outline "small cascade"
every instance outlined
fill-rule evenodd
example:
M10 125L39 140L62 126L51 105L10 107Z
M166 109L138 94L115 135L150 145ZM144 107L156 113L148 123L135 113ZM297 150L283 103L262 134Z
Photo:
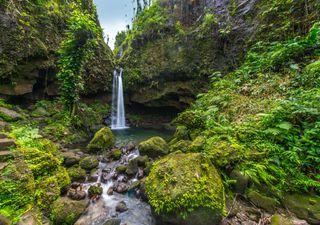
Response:
M123 92L123 84L122 79L123 69L120 69L120 71L115 70L114 72L113 83L112 104L111 126L111 129L117 130L118 129L124 129L129 128L126 125L124 101Z

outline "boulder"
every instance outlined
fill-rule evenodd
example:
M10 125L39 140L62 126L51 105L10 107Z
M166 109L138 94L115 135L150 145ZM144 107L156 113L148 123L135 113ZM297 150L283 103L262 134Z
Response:
M128 188L129 188L127 184L123 182L119 182L121 183L117 184L114 190L118 193L123 193L127 192Z
M66 197L61 197L54 202L51 209L51 218L54 224L58 225L59 224L71 225L75 223L78 218L83 214L87 207L88 206L88 202L84 200L78 201L72 200Z
M155 158L163 156L169 153L169 148L166 142L163 138L159 137L153 137L149 139L140 143L139 146L139 150L141 155L145 155L151 158Z
M127 211L128 209L126 203L123 201L119 202L116 206L116 211L121 213Z
M186 126L178 126L176 129L174 136L174 138L176 138L178 140L190 140L190 137L189 132Z
M134 160L136 160L139 167L141 167L145 168L147 164L147 163L149 160L148 156L139 156Z
M126 172L127 168L127 166L121 165L116 167L116 172L120 174L122 174Z
M87 147L92 151L96 151L107 150L111 148L115 145L116 139L112 132L110 128L106 127L105 127L96 132L96 133L93 138L90 142Z
M280 205L278 201L275 199L264 195L258 192L253 190L249 190L247 195L248 199L252 202L258 207L263 209L270 213L271 213L275 212L276 208Z
M62 154L64 158L64 164L66 167L70 167L76 165L77 163L78 165L81 159L81 156L80 155L76 153L71 151L66 151L68 152L63 152Z
M86 198L86 192L82 189L75 189L71 188L68 190L67 197L68 197L73 200L82 200Z
M130 176L134 176L138 171L138 163L136 159L137 158L130 160L126 170L126 174Z
M67 171L72 182L84 182L86 178L86 171L80 167L72 167L68 169L67 170Z
M313 225L319 225L320 223L320 197L318 196L314 196L299 194L289 194L285 195L282 201L283 205L290 211L294 213L298 218L305 220L309 223Z
M186 153L190 152L190 147L192 143L190 140L180 140L178 141L175 139L170 142L170 152L175 152L179 151L185 153Z
M219 224L225 212L225 201L224 188L220 177L217 171L209 159L198 153L191 153L187 154L179 153L177 154L171 154L155 162L151 171L145 182L145 186L148 199L151 206L156 215L157 220L164 224L181 225L212 225Z
M2 107L0 107L0 118L1 118L8 122L15 121L19 120L23 118L23 116L15 111Z
M120 225L121 224L121 220L119 219L111 219L107 220L104 224L105 225Z
M99 186L93 185L91 186L90 186L88 190L88 194L89 198L91 198L95 196L101 196L103 192L103 188L102 187L98 185Z
M98 159L97 161L96 157L90 156L83 158L80 162L79 164L82 169L89 171L97 167L99 164Z

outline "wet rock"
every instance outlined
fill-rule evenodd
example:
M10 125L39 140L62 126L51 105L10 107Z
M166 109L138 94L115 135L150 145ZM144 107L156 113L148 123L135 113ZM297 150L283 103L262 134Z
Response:
M159 137L154 137L140 143L139 146L139 150L141 155L145 155L151 158L155 158L163 156L169 153L169 148L166 142L163 138Z
M105 225L120 225L121 224L121 220L119 219L110 219L103 224Z
M88 205L88 202L84 200L78 201L72 200L66 197L61 197L54 202L52 206L51 215L52 221L56 224L62 224L66 223L67 220L69 224L73 224L84 212Z
M5 215L0 214L0 224L3 225L10 225L11 223L9 219L4 216Z
M94 183L98 181L98 175L94 174L90 174L87 178L87 182Z
M269 197L257 192L257 191L250 190L247 195L249 200L255 204L256 206L261 208L265 210L270 213L273 213L279 205L279 203L276 199Z
M136 181L134 182L129 186L128 191L132 191L137 190L140 186L140 181Z
M123 201L122 201L118 203L116 207L116 211L121 213L127 211L128 209L126 203Z
M93 138L87 146L90 151L96 151L107 150L111 148L115 145L115 141L116 141L115 137L112 132L110 128L106 127L100 129L94 136Z
M88 190L88 194L89 198L92 198L96 196L101 196L103 192L103 188L99 185L101 184L96 185L98 186L94 185L90 186Z
M77 188L75 189L71 188L68 190L67 197L73 200L82 200L86 198L86 192L82 189L82 186L80 186L81 188Z
M292 212L300 219L306 220L309 223L313 225L318 225L320 220L320 197L318 196L314 196L299 194L289 194L285 195L282 201L283 205L290 211Z
M126 149L129 151L131 151L135 149L135 143L131 141L126 145Z
M101 176L101 180L104 184L105 183L112 179L114 175L113 173L102 173Z
M236 180L236 182L233 186L233 189L235 193L237 193L244 194L246 189L248 186L249 179L248 177L244 175L239 171L234 170L234 171L231 172L230 177L232 180Z
M69 175L72 182L85 182L86 178L86 171L80 167L72 167L68 169L67 170L67 171Z
M95 168L97 168L97 167L99 163L97 159L95 158L97 157L90 156L83 158L80 162L80 164L79 164L81 168L86 170L89 171Z
M142 179L144 177L144 173L143 169L139 168L138 171L138 179Z
M127 192L128 188L128 185L125 183L121 182L116 186L115 191L118 193L123 193Z
M109 195L113 195L113 190L114 192L113 187L110 187L107 191L108 196Z

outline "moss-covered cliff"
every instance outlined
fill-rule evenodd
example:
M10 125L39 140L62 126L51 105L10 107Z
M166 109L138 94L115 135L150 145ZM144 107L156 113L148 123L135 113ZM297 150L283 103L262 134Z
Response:
M99 25L96 14L96 10L92 0L74 0L70 1L58 0L44 0L32 1L2 0L0 3L0 31L1 35L0 42L0 94L7 95L23 95L33 93L33 96L58 95L58 83L56 79L58 55L57 51L66 36L65 34L68 29L68 21L74 10L79 8L84 12L91 14L97 24ZM105 91L112 78L111 74L114 66L114 61L112 52L109 47L105 44L101 38L97 46L92 50L94 54L91 60L85 64L85 78L86 84L85 93L91 94L100 91ZM102 38L102 30L100 35Z
M209 77L215 76L218 70L221 74L226 74L239 66L242 61L247 48L258 41L266 40L273 41L306 34L319 14L314 10L316 6L316 1L291 1L233 0L211 1L213 0L191 1L178 0L172 1L160 0L155 1L135 18L132 29L118 35L116 52L120 58L120 64L125 68L125 77L126 89L129 93L131 102L142 104L146 106L159 107L168 106L182 109L189 105L196 95L208 87Z

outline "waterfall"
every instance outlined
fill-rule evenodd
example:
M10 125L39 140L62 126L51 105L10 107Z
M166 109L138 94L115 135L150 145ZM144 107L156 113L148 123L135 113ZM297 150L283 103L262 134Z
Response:
M120 71L115 70L114 72L113 83L112 104L111 126L111 129L123 129L127 128L125 122L125 112L124 103L123 90L122 77L123 69L120 69Z

